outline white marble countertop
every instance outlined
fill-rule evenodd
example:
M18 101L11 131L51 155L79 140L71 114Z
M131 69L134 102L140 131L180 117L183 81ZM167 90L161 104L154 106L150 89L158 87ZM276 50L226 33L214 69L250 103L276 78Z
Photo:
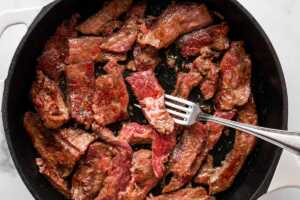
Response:
M300 71L297 60L300 56L300 27L297 22L300 18L300 1L294 0L239 0L252 14L262 26L271 40L276 50L282 65L287 84L289 99L289 130L300 130L300 126L298 120L300 117L300 87L300 78L297 76ZM24 185L15 169L10 157L3 134L1 120L0 125L1 130L0 137L0 189L1 199L10 200L20 199L27 200L34 199ZM269 190L288 185L296 185L300 186L300 159L284 151L281 158L271 184ZM0 80L5 78L10 61L16 47L26 30L26 26L18 25L18 26L9 28L0 39ZM0 12L9 9L32 7L43 5L52 1L50 0L14 0L6 1L2 0L0 3ZM0 93L2 93L2 88L0 88Z

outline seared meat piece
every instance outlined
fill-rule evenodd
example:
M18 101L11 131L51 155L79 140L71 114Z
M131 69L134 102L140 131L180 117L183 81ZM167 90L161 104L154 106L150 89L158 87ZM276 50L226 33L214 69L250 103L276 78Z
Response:
M81 158L79 157L84 154L89 144L95 140L95 136L90 135L84 131L77 129L63 129L57 132L52 132L46 129L41 122L37 115L29 112L26 112L24 119L24 124L25 128L31 139L34 146L44 161L52 168L57 171L60 176L65 177L69 175L77 161Z
M106 38L102 45L101 46L102 49L106 51L118 53L125 53L129 51L135 42L138 34L140 21L139 18L143 18L145 9L145 4L135 4L131 9L128 14L127 18L128 18L125 22L124 26L116 33L112 34L110 37Z
M149 71L137 72L130 76L126 78L126 79L131 86L140 104L145 115L149 122L156 130L162 134L171 134L174 130L174 121L170 114L166 110L164 100L164 91L158 82L152 70L147 70Z
M45 176L47 176L46 177L52 185L54 187L60 192L67 198L70 199L71 196L70 191L68 187L67 181L62 178L55 169L46 164L41 158L37 158L36 160L36 164L38 167L39 168L39 172Z
M171 192L177 190L189 182L192 178L198 171L206 155L206 145L208 134L206 126L199 122L186 129L181 137L180 141L175 148L171 156L170 163L170 167L169 171L173 175L169 183L163 188L163 192L166 193Z
M188 98L191 91L194 87L198 86L201 80L202 80L202 76L197 72L193 72L185 73L181 72L177 74L177 80L175 88L175 90L172 94L172 95L180 97L186 99Z
M151 46L147 46L143 48L139 45L136 45L134 48L133 52L134 60L134 70L141 71L150 70L150 69L154 71L156 67L160 62L160 59L158 54L158 50Z
M102 52L100 46L103 42L103 38L101 37L92 37L91 36L87 37L73 38L68 40L69 51L69 55L66 59L66 63L73 64L81 63L82 62L86 62L97 61L97 60L99 56Z
M144 200L146 197L149 191L158 183L159 179L155 177L152 167L152 162L151 164L152 158L152 154L150 150L141 149L133 154L132 165L131 172L132 172L130 181L125 192L122 194L120 199L125 200Z
M68 143L68 145L70 145L74 148L75 148L78 153L80 156L84 154L88 147L93 141L97 139L97 136L88 133L83 130L79 129L71 128L63 128L65 129L60 129L56 135L54 136L57 138L59 137L60 140L64 140L64 143Z
M72 179L72 199L77 200L91 200L95 198L98 194L103 185L104 179L106 178L107 174L111 169L111 164L113 157L117 154L116 150L112 147L108 145L97 142L91 145L90 146L85 157L84 161L80 163L78 170L75 173Z
M102 140L116 148L117 152L116 156L112 159L111 164L111 169L108 173L108 175L103 182L103 186L95 200L117 200L122 192L125 191L131 177L130 168L131 168L132 150L129 144L113 136L113 133L109 129L98 127L100 126L94 125L97 127L94 127L96 131L99 135Z
M154 129L150 126L146 125L141 125L135 122L131 122L133 123L128 123L123 125L118 137L119 137L120 140L123 140L127 142L132 145L135 144L151 144L155 134L156 134Z
M175 132L171 134L167 135L162 135L157 133L151 126L145 125L141 125L137 123L124 124L121 130L119 135L119 139L126 141L130 144L152 144L152 166L156 177L159 178L163 177L165 173L165 168L164 164L168 161L168 157L174 148L176 144L176 134Z
M232 110L236 106L241 106L247 103L251 92L250 84L251 80L251 61L249 57L246 53L244 48L243 42L232 42L231 47L226 53L223 58L220 65L221 69L221 76L222 80L221 81L220 90L217 95L216 101L217 107L223 110Z
M119 65L116 61L113 60L108 62L107 63L103 68L106 73L111 74L122 75L125 70L125 67L121 65Z
M225 127L222 125L209 121L208 121L206 125L208 130L208 138L206 148L206 154L213 149L215 145L219 140L222 134ZM208 184L210 174L211 174L213 170L212 169L213 167L212 162L212 158L209 154L205 164L201 168L201 169L196 177L195 176L194 182L201 184ZM233 111L228 112L220 111L217 110L214 114L214 116L230 120L234 117L236 113Z
M113 1L106 2L101 10L99 11L93 16L89 18L77 27L79 31L83 33L84 34L94 34L96 35L102 33L105 29L105 25L127 11L130 7L132 3L132 0L125 0L119 1L121 0L111 0Z
M236 133L235 140L233 148L226 157L221 166L215 169L213 174L211 175L209 183L209 194L213 194L224 191L230 187L243 165L247 157L251 152L255 146L256 140L255 136L245 133L238 131ZM255 125L257 124L257 118L256 107L254 101L252 97L250 97L249 102L241 108L238 112L238 117L239 115L238 121L244 123Z
M122 61L126 60L126 54L112 53L103 51L100 47L103 42L103 38L102 37L98 37L86 36L87 37L73 38L68 40L69 50L69 54L67 58L66 59L66 63L72 64L76 64L84 62L97 62L116 61Z
M204 165L202 165L197 176L194 178L194 182L198 184L207 185L208 185L209 181L210 178L214 171L213 161L213 157L210 155L207 156L207 157Z
M180 38L178 42L179 47L181 51L181 55L186 58L190 57L191 56L198 56L203 48L206 47L219 51L225 50L225 49L229 48L229 41L227 37L227 36L229 32L229 28L227 24L226 23L222 23L222 24L212 26L205 29L201 29L185 35Z
M150 31L143 36L144 37L139 38L139 43L142 45L150 45L158 49L165 48L167 47L174 41L182 34L192 31L196 29L204 27L212 23L212 18L209 13L205 5L201 5L194 3L190 3L188 4L173 4L168 7L159 18L155 24L151 27Z
M65 66L64 62L66 55L67 57L68 49L67 40L70 38L77 37L77 32L75 31L75 27L77 23L79 16L80 15L76 14L72 16L70 20L67 20L62 23L57 29L55 33L47 42L44 50L42 54L39 58L38 61L38 69L41 70L48 76L52 79L56 81L58 80L63 72Z
M102 126L116 122L127 118L128 116L127 109L129 101L129 98L126 86L123 78L121 73L117 72L101 76L96 79L96 90L93 97L93 103L92 107L94 114L94 118L97 123Z
M121 28L123 24L123 22L118 20L112 20L108 22L104 25L102 33L104 37L105 36L107 37L112 35L114 31Z
M92 63L78 63L80 64L75 64L67 66L65 73L66 73L67 89L68 105L71 113L71 117L75 119L79 123L84 124L88 129L93 121L92 100L94 92L95 79L94 76L94 67Z
M160 178L164 176L166 170L164 164L168 161L169 157L169 156L175 147L176 145L176 131L173 131L172 133L168 135L156 134L152 144L152 164L154 171L156 177Z
M44 75L42 71L37 71L37 77L32 86L31 91L31 95L33 104L35 108L41 117L43 121L45 126L48 128L54 129L58 128L66 122L69 118L69 113L67 108L65 104L63 95L58 85L53 81Z
M188 188L182 189L172 193L160 195L155 197L149 198L149 200L210 200L212 199L207 193L205 189L201 187L197 187L195 188Z
M215 94L217 89L219 74L219 69L216 64L214 64L211 60L207 59L203 59L202 57L198 57L193 63L192 71L199 72L204 78L203 82L201 83L200 90L205 100L211 99Z
M222 125L209 121L208 121L206 125L207 125L208 130L209 134L208 138L207 147L208 151L212 150L215 145L219 140L225 127ZM236 113L233 111L227 112L219 111L217 110L214 114L214 116L230 120L234 117Z
M113 34L109 37L101 44L101 48L105 51L119 53L125 53L129 51L135 42L137 37L138 31L138 23L136 18L130 18L125 24L119 31Z

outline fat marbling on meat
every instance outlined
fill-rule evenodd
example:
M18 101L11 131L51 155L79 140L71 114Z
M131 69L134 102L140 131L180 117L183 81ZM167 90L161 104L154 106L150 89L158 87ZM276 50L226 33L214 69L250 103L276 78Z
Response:
M58 128L68 121L69 115L68 109L64 101L64 97L62 92L56 82L50 79L41 71L37 71L37 76L35 81L33 82L31 90L31 96L33 104L35 108L41 117L45 126L48 128L54 129Z
M130 76L126 78L127 82L130 84L132 89L133 89L134 93L138 100L146 117L149 122L156 130L162 134L169 134L173 132L175 123L172 117L167 111L165 106L164 95L165 94L163 88L159 84L158 80L157 80L153 71L149 69L148 71L136 72Z
M212 18L209 13L207 7L203 4L189 3L183 4L173 4L167 7L167 8L163 13L158 19L156 23L152 26L148 32L141 37L140 37L138 41L142 46L146 45L150 45L158 49L165 48L169 46L173 42L182 34L192 31L199 28L204 27L212 23Z

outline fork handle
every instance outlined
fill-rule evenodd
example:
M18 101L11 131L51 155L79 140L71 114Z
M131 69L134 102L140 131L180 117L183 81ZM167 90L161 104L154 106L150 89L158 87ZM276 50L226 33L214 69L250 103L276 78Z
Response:
M243 132L251 134L261 139L271 143L288 151L294 153L298 155L300 155L300 132L293 132L280 130L256 126L238 122L217 117L204 113L200 113L198 117L198 120L206 120L214 122L228 127L236 129Z

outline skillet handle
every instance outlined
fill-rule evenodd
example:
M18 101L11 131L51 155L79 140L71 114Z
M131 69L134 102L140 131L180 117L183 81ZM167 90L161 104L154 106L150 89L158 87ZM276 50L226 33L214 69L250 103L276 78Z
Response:
M11 26L19 24L25 24L28 28L31 23L36 15L39 13L42 8L43 7L34 7L32 8L17 9L11 10L7 10L3 12L0 13L0 38L6 29Z

